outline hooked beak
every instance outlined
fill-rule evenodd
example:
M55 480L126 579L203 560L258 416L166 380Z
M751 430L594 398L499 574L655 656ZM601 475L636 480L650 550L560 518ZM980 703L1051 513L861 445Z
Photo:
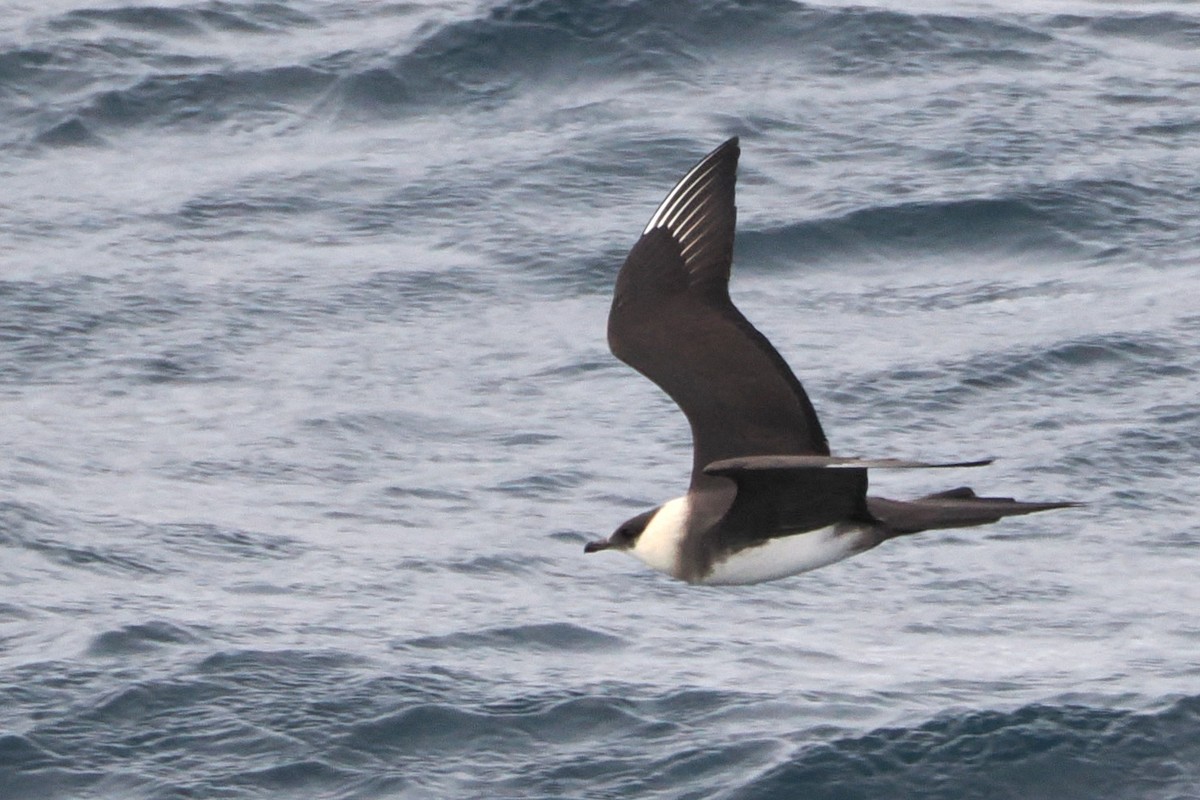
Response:
M584 553L591 553L601 551L610 548L612 543L607 539L603 539L585 543Z

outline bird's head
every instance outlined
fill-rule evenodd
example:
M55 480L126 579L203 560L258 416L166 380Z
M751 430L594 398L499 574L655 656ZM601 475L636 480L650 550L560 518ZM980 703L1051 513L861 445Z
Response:
M635 516L624 522L617 528L609 538L588 542L585 546L585 553L592 553L607 549L632 550L636 545L639 538L650 520L658 510L657 508Z

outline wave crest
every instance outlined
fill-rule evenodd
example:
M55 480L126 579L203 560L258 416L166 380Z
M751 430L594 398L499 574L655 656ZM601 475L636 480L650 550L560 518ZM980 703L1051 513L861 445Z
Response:
M942 717L913 728L890 728L809 748L741 788L734 797L776 798L791 797L852 799L891 796L918 796L928 798L1016 798L1168 797L1189 795L1200 783L1200 697L1189 697L1156 714L1077 706L1032 705L1012 711L974 711Z

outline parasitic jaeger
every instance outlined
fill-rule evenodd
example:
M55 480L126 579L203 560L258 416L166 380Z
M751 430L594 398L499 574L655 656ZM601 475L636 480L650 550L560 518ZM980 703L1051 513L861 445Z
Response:
M1021 502L1010 498L978 496L966 486L905 501L867 496L867 468L976 467L990 460L938 464L903 460L833 457L810 399L782 357L733 304L728 291L735 231L735 177L740 148L733 137L696 164L665 197L628 255L617 277L607 330L611 352L662 388L678 404L690 423L694 454L688 493L625 521L609 538L588 543L584 551L625 550L654 569L693 584L745 584L777 579L822 567L867 550L891 538L927 530L987 524L1008 516L1078 505L1070 502Z

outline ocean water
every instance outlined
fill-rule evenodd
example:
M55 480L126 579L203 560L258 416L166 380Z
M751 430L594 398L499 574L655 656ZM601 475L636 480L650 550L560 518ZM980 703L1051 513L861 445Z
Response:
M431 3L16 0L0 19L0 799L25 798L1200 798L1200 176L1200 8L1188 2L796 3L786 0L447 0ZM899 540L821 571L759 586L695 589L615 554L583 556L582 543L684 490L691 457L686 423L667 398L608 353L603 332L615 271L661 197L694 161L731 134L743 138L733 297L795 368L839 454L999 460L970 474L877 474L874 491L899 498L961 484L1029 499L1083 499L1086 507Z

